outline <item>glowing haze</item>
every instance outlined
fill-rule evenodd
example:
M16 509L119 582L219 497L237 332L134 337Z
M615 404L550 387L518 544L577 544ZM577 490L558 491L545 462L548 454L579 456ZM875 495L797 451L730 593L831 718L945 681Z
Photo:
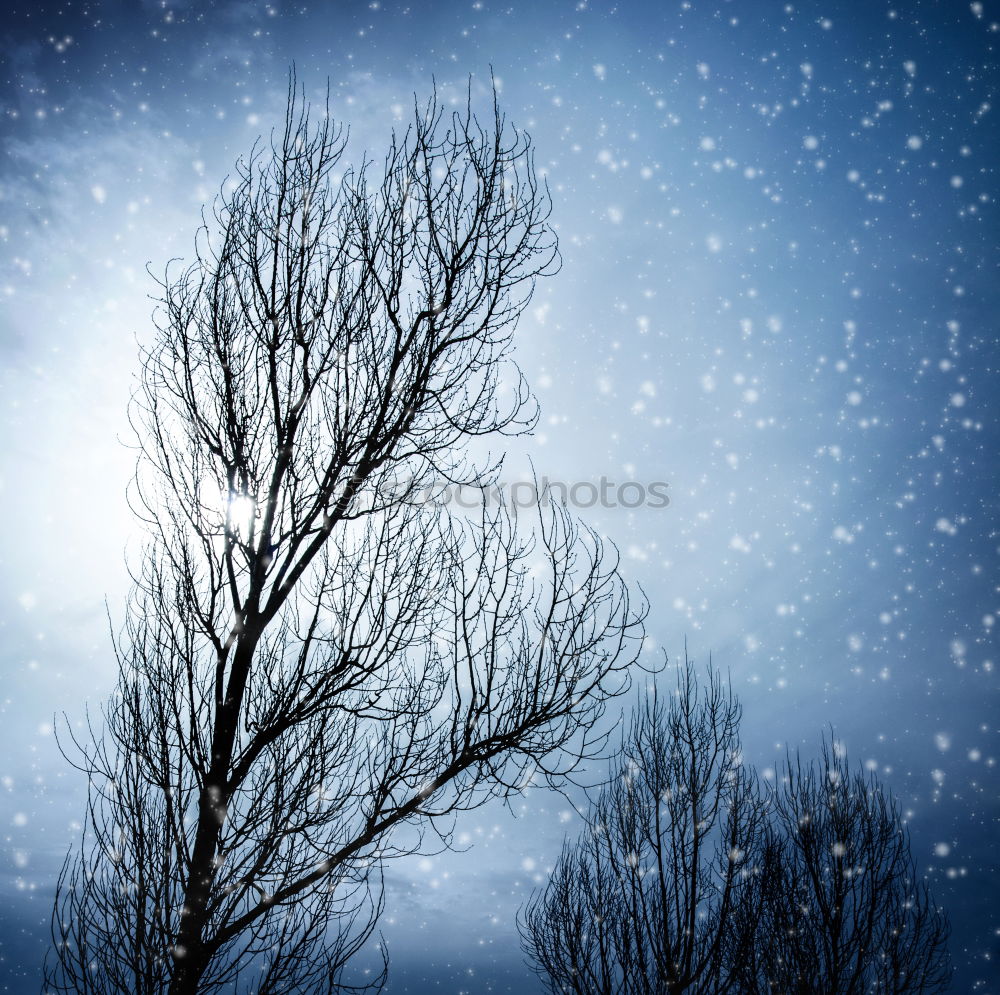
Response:
M991 4L777 3L386 3L20 4L4 13L3 159L0 168L0 509L7 528L0 575L0 659L4 670L0 935L0 981L8 992L35 988L56 870L81 812L85 787L57 754L52 719L64 710L77 723L98 707L114 676L105 597L113 625L128 587L123 554L142 541L125 499L132 466L127 408L140 343L151 334L151 278L172 257L189 257L201 214L234 162L281 114L289 64L317 100L329 81L332 112L351 128L352 155L375 157L435 81L444 99L486 99L492 66L506 114L531 132L552 195L565 265L540 287L517 332L518 358L542 405L536 434L509 442L508 481L533 472L561 482L667 483L669 503L578 509L621 547L626 572L650 597L652 645L714 658L743 698L746 754L766 772L791 744L813 754L829 724L855 761L869 765L901 799L919 860L952 918L957 991L990 991L1000 950L994 895L1000 803L997 722L997 384L996 54L1000 12ZM393 992L538 991L518 947L514 917L579 822L566 799L529 789L517 811L482 809L455 824L460 853L431 855L391 867L385 926ZM230 512L247 520L252 498L236 497Z

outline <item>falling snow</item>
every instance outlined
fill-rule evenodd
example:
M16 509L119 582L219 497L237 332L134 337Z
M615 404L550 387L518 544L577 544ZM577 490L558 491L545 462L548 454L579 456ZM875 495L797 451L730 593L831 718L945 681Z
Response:
M104 597L114 619L127 584L122 555L137 542L124 498L133 456L121 443L137 349L150 329L147 273L186 253L203 204L283 107L289 61L316 98L329 74L331 112L351 127L351 149L375 151L435 77L446 105L463 98L469 75L481 110L492 65L504 111L532 134L561 240L562 272L542 283L516 334L517 359L539 398L542 417L533 437L504 440L510 474L537 472L562 481L668 482L669 505L577 510L623 551L626 574L651 600L649 660L689 650L727 670L744 705L744 748L761 770L774 770L790 747L812 754L829 727L898 797L921 866L954 926L955 992L995 992L1000 931L995 899L1000 788L996 620L1000 613L997 215L995 112L1000 11L986 3L884 6L855 4L444 4L432 17L405 3L290 6L232 1L212 6L144 4L112 13L54 5L5 14L4 163L0 168L0 501L7 526L0 597L4 756L0 989L35 990L55 872L78 825L81 797L58 752L53 715L81 722L110 686L113 661ZM538 992L518 946L515 914L545 877L580 820L565 798L532 786L514 808L472 811L456 823L456 850L392 866L382 927L392 958L391 992Z

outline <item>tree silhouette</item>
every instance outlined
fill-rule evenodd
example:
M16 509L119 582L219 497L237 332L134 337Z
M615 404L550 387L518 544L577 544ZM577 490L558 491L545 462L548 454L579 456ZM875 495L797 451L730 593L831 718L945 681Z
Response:
M590 810L580 840L566 844L545 889L533 898L520 922L524 948L550 992L582 995L663 995L685 992L755 995L863 995L867 993L934 993L946 991L951 975L947 949L948 924L918 874L896 803L872 775L851 771L843 754L824 744L819 765L789 760L774 791L764 794L742 761L738 735L740 707L712 670L702 689L686 659L675 691L666 707L654 691L634 719L613 777Z
M754 776L742 763L738 735L740 705L714 671L700 685L693 665L687 659L679 671L677 687L666 703L654 692L635 716L614 774L587 817L587 827L577 843L566 845L545 890L529 905L521 925L525 947L551 991L593 995L735 991L731 955L743 940L731 934L732 910L753 893L750 871L764 828L764 807Z
M162 277L155 343L146 351L132 413L140 447L132 504L151 533L117 645L118 688L77 749L91 788L84 834L63 868L52 919L54 946L46 965L46 991L83 993L320 992L380 986L385 970L348 980L344 967L371 936L382 906L381 873L386 859L449 842L450 814L517 791L534 775L558 780L601 746L595 727L608 697L624 690L641 640L644 605L633 605L617 573L616 552L557 508L545 509L533 537L522 538L503 507L456 519L431 500L445 482L482 483L496 465L475 467L465 447L471 437L522 431L536 417L523 379L509 358L512 331L538 277L553 270L558 257L546 191L535 177L530 140L507 123L495 104L486 126L470 110L446 113L434 97L391 142L382 167L343 165L346 139L327 113L313 114L292 79L284 126L241 161L197 240L195 262Z
M824 742L818 764L789 759L774 798L773 817L761 856L761 873L754 879L760 893L745 907L757 923L761 940L742 962L741 990L750 993L825 993L847 995L947 992L951 974L947 950L948 922L934 902L915 864L896 801L880 786L874 774L851 769L843 752Z

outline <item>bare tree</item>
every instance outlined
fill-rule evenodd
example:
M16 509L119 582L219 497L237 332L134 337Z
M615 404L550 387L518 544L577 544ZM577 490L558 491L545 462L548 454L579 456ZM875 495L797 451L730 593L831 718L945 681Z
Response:
M757 921L760 941L742 964L741 990L750 993L827 993L839 995L930 993L948 991L951 973L947 949L949 927L946 917L936 906L916 866L896 801L881 787L874 774L851 769L844 754L825 742L819 763L788 762L774 799L773 821L761 856L760 893L742 910Z
M545 890L530 903L521 926L526 949L550 991L594 995L736 991L731 958L741 939L732 935L731 912L752 890L751 867L764 826L764 808L753 774L743 766L738 737L740 707L729 689L711 669L706 683L699 685L693 665L685 658L675 690L666 705L654 691L633 720L616 772L587 817L587 827L577 844L566 845Z
M522 430L535 419L530 395L509 356L513 327L539 278L558 260L546 191L535 178L530 141L494 110L484 126L466 105L449 114L433 98L403 135L394 135L383 165L344 166L345 138L326 113L314 114L291 82L285 126L241 161L197 240L195 263L164 275L155 342L147 351L133 411L140 449L133 504L152 534L116 648L120 671L117 690L79 749L91 789L85 832L62 873L52 921L54 949L47 963L45 990L76 993L335 992L350 987L343 969L372 934L381 908L380 869L388 858L448 842L454 813L517 791L532 777L562 778L601 745L595 727L608 697L623 691L640 643L644 605L631 605L612 550L556 508L544 511L534 538L521 538L503 508L455 519L431 500L443 481L483 482L492 468L472 466L464 446L471 437ZM355 979L357 987L378 987L385 970Z
M825 743L819 765L789 761L775 790L763 796L753 775L739 762L739 706L713 673L702 695L686 662L676 694L665 709L654 694L634 720L618 769L587 818L587 829L578 842L566 845L545 889L529 905L521 927L526 951L551 992L581 995L658 995L683 991L748 995L898 995L947 991L951 975L947 949L948 924L917 871L897 804L872 775L851 771L845 757Z

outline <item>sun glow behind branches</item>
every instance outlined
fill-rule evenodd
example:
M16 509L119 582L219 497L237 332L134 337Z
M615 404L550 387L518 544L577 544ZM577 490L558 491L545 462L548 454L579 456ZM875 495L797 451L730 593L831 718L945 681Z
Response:
M245 494L231 494L228 499L228 519L229 527L244 537L248 535L255 518L259 517L256 500Z
M260 517L260 509L255 498L245 493L221 488L213 481L207 481L202 486L201 501L203 512L207 520L222 533L229 533L245 540L249 537L254 521Z

